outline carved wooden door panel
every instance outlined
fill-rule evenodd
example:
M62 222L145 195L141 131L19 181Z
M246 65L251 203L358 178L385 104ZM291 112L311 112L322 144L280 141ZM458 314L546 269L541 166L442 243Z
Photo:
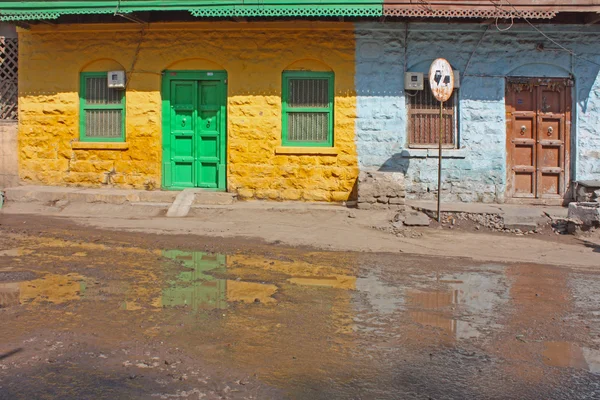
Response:
M547 199L561 202L565 195L568 186L569 172L569 143L570 137L571 81L564 79L536 79L518 79L508 80L506 93L507 123L507 168L508 176L507 197L515 199Z

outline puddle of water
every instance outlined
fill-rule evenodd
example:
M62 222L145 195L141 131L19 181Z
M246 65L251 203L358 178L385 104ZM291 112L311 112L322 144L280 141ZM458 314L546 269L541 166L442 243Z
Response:
M84 269L85 277L77 274L33 276L20 276L13 282L0 282L0 307L28 304L61 303L79 299L95 303L93 307L78 307L77 314L99 317L82 320L111 327L109 319L116 314L96 315L99 306L136 310L156 311L153 315L115 311L121 317L114 320L127 327L127 335L159 336L168 333L169 343L203 353L199 357L214 358L220 365L236 367L245 366L267 382L286 387L306 388L307 398L314 394L315 385L334 386L352 391L347 397L357 394L350 381L366 382L372 377L376 382L373 391L363 396L367 398L378 392L387 372L396 383L399 373L420 384L432 375L431 360L421 348L437 346L469 349L468 344L457 340L479 337L497 324L495 319L503 317L500 308L523 293L530 302L540 303L537 294L551 292L530 289L510 293L509 279L499 269L451 274L404 271L398 276L398 271L371 265L356 267L357 262L348 259L348 268L298 261L269 259L258 256L213 254L172 250L156 252L137 249L119 249L130 254L125 259L120 253L97 262L95 252L103 249L98 246L77 247L69 245L67 259L88 268L87 260L78 257L89 257L91 269ZM568 343L548 342L540 359L541 343L530 346L537 352L532 358L528 352L522 359L562 368L575 368L600 374L600 352ZM159 310L178 307L193 311L231 309L224 318L215 323L209 318L204 319L202 337L198 336L197 318L186 318L176 311L169 313ZM448 383L456 373L460 382L479 379L467 368L457 368L454 362L448 366ZM143 333L129 328L142 326L124 322L145 322ZM257 306L235 307L233 303L257 303ZM45 257L42 247L36 249L35 257ZM529 328L532 320L528 314L523 326ZM181 265L173 275L173 261ZM480 379L486 379L494 369L482 374ZM515 359L514 353L506 352L506 358ZM5 258L6 264L19 265ZM312 260L327 260L316 255ZM193 339L202 340L202 348ZM107 267L118 262L115 269ZM165 276L174 277L167 283ZM536 313L540 308L529 307ZM491 342L496 350L499 343Z
M78 274L69 274L63 275L51 274L47 274L40 278L27 281L0 283L0 308L24 304L38 304L45 302L56 304L61 304L73 300L79 299L86 289L86 283L84 277Z
M482 323L482 321L478 321L473 323L452 318L441 313L441 311L432 311L438 309L442 309L453 305L458 304L458 289L450 292L409 292L407 306L429 309L424 311L413 311L409 312L410 318L419 324L441 329L451 336L461 339L478 338L481 334L477 328L477 322Z
M349 276L334 276L312 277L304 277L296 276L298 277L289 278L287 282L294 284L308 286L326 287L343 289L352 290L356 288L356 282L357 278Z
M128 299L121 304L121 308L127 310L141 310L144 303L155 308L186 306L195 311L227 308L233 302L270 304L277 302L273 295L279 290L275 284L249 281L242 278L246 275L262 275L266 272L271 280L278 273L284 275L280 282L304 286L312 286L353 290L356 285L356 277L347 275L332 273L331 267L285 261L269 262L260 257L231 256L174 250L161 251L161 256L181 263L187 270L179 273L174 281L165 289L156 291L153 287L160 285L155 278L147 277L132 284L116 284L112 282L102 286L100 291L94 286L86 293L86 279L79 274L69 274L63 275L47 274L38 279L1 284L0 289L0 307L6 307L25 303L36 304L43 302L58 304L83 297L88 300L98 300L105 299L107 295L113 295L125 292L136 300ZM227 273L243 277L235 279L225 279L216 277ZM26 254L21 250L15 249L7 254ZM87 253L79 251L71 256L84 257ZM69 246L61 242L61 246Z
M600 351L578 346L574 343L568 342L544 342L543 360L546 365L563 368L572 368L585 370L596 374L600 374Z
M230 302L257 303L269 304L277 301L272 297L277 291L277 285L251 282L238 280L220 279L213 276L209 272L225 273L227 266L227 256L220 254L209 254L201 252L187 252L175 250L168 250L163 252L163 256L181 263L190 270L182 272L177 276L177 280L168 288L163 290L161 298L156 300L153 304L158 307L189 306L193 311L228 308Z
M7 283L0 283L0 308L10 307L16 305L20 305L20 289L19 282L11 282Z
M503 277L497 274L464 273L452 275L443 275L435 281L449 288L445 290L427 291L407 289L407 308L416 308L417 310L409 312L411 319L417 323L441 329L457 339L466 339L480 337L482 328L494 325L491 319L493 308L508 301L508 287L503 281ZM455 310L458 308L469 315L469 321L453 318L444 313Z
M13 248L15 249L1 250L0 251L0 256L12 257L16 257L28 255L34 253L30 250L19 248Z

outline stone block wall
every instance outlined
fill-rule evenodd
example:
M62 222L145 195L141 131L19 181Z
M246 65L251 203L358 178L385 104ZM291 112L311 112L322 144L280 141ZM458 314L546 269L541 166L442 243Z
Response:
M0 189L17 186L19 185L18 170L17 143L17 121L0 121Z
M559 50L529 26L516 24L505 32L478 24L374 22L348 23L307 22L255 23L200 22L177 24L155 24L144 32L129 24L109 25L34 26L20 35L21 67L19 149L20 176L25 182L59 185L101 186L107 182L120 187L159 188L162 180L161 73L165 70L225 70L228 74L228 191L237 192L239 197L284 200L346 201L351 197L360 170L403 175L408 198L434 199L437 188L437 150L407 147L407 116L404 71L427 72L432 59L444 56L460 74L457 148L443 151L443 201L503 202L506 185L506 125L504 91L506 77L573 77L575 81L571 152L573 180L599 179L600 167L600 54L597 50L600 28L594 26L544 25L542 29L575 51L579 58ZM335 104L334 151L328 154L277 151L281 144L281 72L287 69L333 71L335 75ZM80 72L117 67L130 70L127 98L126 147L83 150L72 145L78 141L78 89Z
M356 23L356 79L357 105L356 136L360 170L374 170L404 173L408 198L434 199L437 188L437 150L408 148L406 96L404 92L404 71L427 73L430 63L437 57L445 57L460 74L457 149L443 151L443 201L458 201L503 202L506 188L506 123L504 94L506 77L575 77L571 156L573 180L596 179L600 176L600 69L600 54L597 50L600 28L591 26L543 26L543 30L591 63L562 51L529 26L516 24L505 32L478 24L376 23ZM541 42L546 50L538 50Z
M108 25L69 25L57 27L33 26L31 30L21 32L20 110L21 120L19 132L20 176L26 182L58 185L101 186L109 178L111 184L121 187L144 188L160 188L162 178L161 73L165 70L224 70L228 73L227 180L228 191L237 192L240 198L287 200L347 201L354 188L358 172L354 130L356 104L354 86L354 27L352 23L300 22L239 24L223 22L154 24L143 32L130 24ZM335 101L334 152L321 154L300 149L278 153L282 134L281 93L282 71L287 70L325 70L335 72ZM126 146L117 148L81 149L72 145L79 140L78 91L80 71L102 71L117 68L129 70L135 59L135 69L129 76L126 94Z
M600 179L595 181L581 181L576 183L574 190L575 191L574 200L577 202L596 202L600 203Z
M359 175L358 184L358 194L357 205L359 209L385 209L404 210L406 192L404 185L404 175L400 173L387 173L372 171L361 171Z

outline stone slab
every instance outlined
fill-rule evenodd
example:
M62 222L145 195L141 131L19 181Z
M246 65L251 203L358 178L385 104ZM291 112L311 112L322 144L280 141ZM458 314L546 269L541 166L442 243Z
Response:
M566 207L551 207L549 208L544 208L544 212L549 218L554 219L564 219L568 218L568 208Z
M224 192L215 192L207 191L199 189L193 189L195 193L195 197L193 203L195 205L228 205L233 204L236 198L235 194Z
M574 202L569 204L568 213L569 218L581 221L585 226L595 226L600 225L600 203L591 202L587 203L576 203Z
M536 230L539 226L536 221L531 221L521 220L514 218L508 217L510 218L504 220L504 226L503 224L504 229L513 230L520 230L524 232Z
M471 203L453 202L448 203L442 202L441 209L444 212L457 212L472 213L485 214L483 213L492 214L501 214L500 205L496 204ZM406 204L414 209L419 210L433 212L437 211L437 201L417 200L406 200Z
M191 189L185 189L177 195L175 200L169 208L166 214L167 217L183 217L187 216L194 201L196 196L195 190Z
M600 180L585 180L581 181L579 181L578 180L577 185L583 186L589 188L600 188Z
M414 212L414 211L406 214L404 220L404 225L409 226L429 226L430 224L430 219L426 214L419 212Z

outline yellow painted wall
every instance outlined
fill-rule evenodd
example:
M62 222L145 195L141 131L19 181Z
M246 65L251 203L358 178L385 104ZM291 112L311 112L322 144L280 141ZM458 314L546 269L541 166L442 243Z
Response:
M152 24L142 32L138 24L38 27L20 33L20 77L19 174L25 182L59 185L101 186L108 172L113 171L110 182L120 187L159 188L161 184L161 71L168 69L187 69L191 70L222 69L228 72L228 191L236 192L243 198L337 201L347 200L354 186L358 172L354 132L356 105L354 86L354 37L352 24L295 22L279 23L222 23ZM335 72L335 109L334 145L337 155L276 154L276 148L281 145L281 76L284 69L329 69ZM79 73L120 66L130 72L135 60L126 95L126 133L128 148L116 150L72 149L79 136L78 107Z

